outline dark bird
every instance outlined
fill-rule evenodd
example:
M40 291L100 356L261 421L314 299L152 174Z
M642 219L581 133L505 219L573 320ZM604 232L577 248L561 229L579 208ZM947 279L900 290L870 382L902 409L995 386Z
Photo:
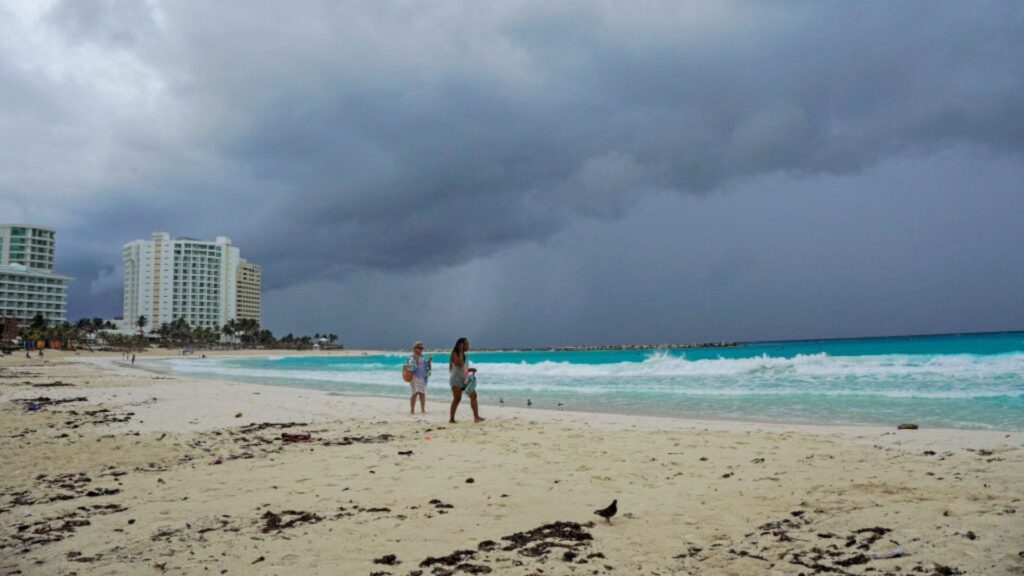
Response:
M530 407L532 406L532 400L528 398L527 402L527 406Z
M595 514L604 518L605 518L608 523L611 524L611 518L617 514L617 499L615 499L609 506L603 509L595 510Z
M503 407L504 405L504 399L500 397L499 402L500 407Z
M559 402L557 405L561 411L563 408L563 403Z

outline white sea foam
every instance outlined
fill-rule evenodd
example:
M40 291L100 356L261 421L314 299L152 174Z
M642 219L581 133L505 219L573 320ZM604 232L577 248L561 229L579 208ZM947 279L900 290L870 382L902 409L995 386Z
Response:
M933 374L939 376L989 377L995 375L1010 375L1024 373L1024 353L985 356L963 355L932 356L890 355L862 356L830 356L824 353L796 356L789 358L762 356L735 359L726 358L690 360L682 357L658 352L639 362L627 362L604 364L583 364L547 361L535 363L481 363L476 365L491 374L507 376L579 378L622 378L716 376L745 376L771 374L790 376L899 376Z
M531 363L477 362L482 384L494 392L554 393L587 396L608 395L646 397L719 397L803 395L947 399L1024 398L1024 353L989 355L908 355L830 356L824 353L800 355L789 358L767 356L689 360L683 356L655 352L642 361L599 364L546 361ZM175 371L263 381L307 382L320 387L355 385L390 388L403 386L396 366L378 362L351 362L273 367L246 366L244 362L216 359L203 360L179 359L167 361ZM436 370L434 382L446 380L446 371Z

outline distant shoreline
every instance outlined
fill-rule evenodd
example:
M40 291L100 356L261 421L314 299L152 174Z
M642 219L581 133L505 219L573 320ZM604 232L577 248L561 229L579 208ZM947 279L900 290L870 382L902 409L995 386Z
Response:
M741 344L737 342L705 342L703 343L678 343L656 344L638 344L555 346L540 347L494 348L474 348L475 352L528 352L601 351L642 350L677 349L720 348L736 347Z
M476 352L501 352L516 351L521 352L544 351L584 351L607 350L643 350L676 349L725 348L745 346L789 344L813 342L835 342L865 340L883 340L920 338L965 337L995 335L1024 334L1024 330L997 330L993 331L965 332L955 332L924 334L900 334L888 335L782 339L705 342L650 344L582 345L561 345L526 347L473 347Z

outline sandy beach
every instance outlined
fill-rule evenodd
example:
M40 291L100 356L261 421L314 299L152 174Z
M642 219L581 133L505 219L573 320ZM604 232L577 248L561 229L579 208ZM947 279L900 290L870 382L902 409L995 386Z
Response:
M690 420L485 407L486 423L446 424L448 392L442 381L429 386L427 416L408 416L408 399L351 397L311 390L183 378L123 364L118 355L50 353L44 358L4 357L0 366L0 574L890 574L1024 574L1024 454L1018 432L793 425ZM617 498L619 513L609 525L592 512ZM281 434L306 434L308 441L284 442Z

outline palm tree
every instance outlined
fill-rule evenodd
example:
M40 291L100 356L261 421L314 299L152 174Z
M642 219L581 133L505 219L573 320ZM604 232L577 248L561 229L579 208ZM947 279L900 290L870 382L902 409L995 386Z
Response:
M268 347L273 346L276 342L272 332L267 329L263 329L258 332L257 338L258 344L264 347Z
M144 315L140 315L136 321L136 325L140 333L141 333L148 324L148 318Z
M30 326L30 330L38 331L42 331L46 328L48 324L45 318L41 313L37 313L32 318Z

